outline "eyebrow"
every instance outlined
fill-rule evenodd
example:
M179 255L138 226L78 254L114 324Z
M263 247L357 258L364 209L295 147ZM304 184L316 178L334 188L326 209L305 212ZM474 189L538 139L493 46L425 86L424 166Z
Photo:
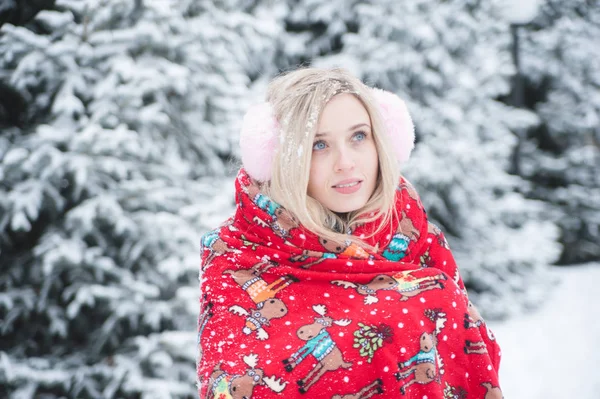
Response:
M359 123L349 128L348 131L351 131L364 126L370 129L371 129L370 125L366 123ZM320 132L316 133L315 137L320 137L330 133L331 132L326 131L324 132Z

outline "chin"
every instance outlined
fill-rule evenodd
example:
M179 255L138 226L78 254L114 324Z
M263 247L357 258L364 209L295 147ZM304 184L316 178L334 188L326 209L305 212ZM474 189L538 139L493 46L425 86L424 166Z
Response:
M331 207L328 207L331 211L340 214L344 214L352 212L361 209L366 203L366 201L362 202L363 201L360 202L344 204L340 204L339 202L335 203L335 205Z

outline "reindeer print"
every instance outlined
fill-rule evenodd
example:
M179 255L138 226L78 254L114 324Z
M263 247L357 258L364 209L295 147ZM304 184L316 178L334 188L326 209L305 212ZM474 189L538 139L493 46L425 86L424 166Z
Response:
M471 328L477 328L482 325L486 325L486 331L488 336L491 340L495 340L494 334L487 327L483 318L476 307L475 307L470 300L468 303L468 313L465 313L464 318L464 326L466 329Z
M441 230L434 224L430 222L428 222L428 233L433 234L436 238L439 245L444 248L448 250L450 250L449 244L448 243Z
M319 241L326 251L325 253L341 254L346 256L350 258L359 259L369 259L370 255L361 247L347 240L343 245L337 242L328 240L320 237Z
M443 390L444 395L444 399L466 399L467 397L467 392L461 387L454 387L447 383L446 381L444 391Z
M398 190L406 190L410 198L415 201L419 209L423 209L423 206L418 195L417 191L411 183L404 179L404 181L398 186Z
M402 394L406 394L406 388L415 383L424 384L430 383L436 379L437 375L436 358L437 352L435 348L435 335L424 332L420 338L420 351L415 355L405 362L399 362L398 365L400 371L395 374L396 378L400 381L414 375L414 378L401 386L400 391Z
M270 320L283 317L287 314L288 310L284 302L279 299L275 298L276 294L292 283L299 281L294 276L288 275L280 277L270 284L260 277L262 273L278 265L273 262L259 262L249 269L243 269L235 270L229 269L224 271L223 274L229 274L239 286L247 292L252 300L256 304L256 308L247 310L238 305L233 305L229 309L232 313L246 318L246 323L242 330L247 335L256 332L256 338L260 340L266 340L269 336L267 332L263 327L270 325Z
M279 235L283 238L288 237L291 230L299 227L299 222L295 216L285 208L279 207L275 212L275 220L271 227L274 229L275 233Z
M487 391L484 397L484 399L502 399L504 398L501 390L499 387L495 387L489 382L483 382L481 385L485 387Z
M212 302L208 301L204 307L204 308L199 316L198 323L198 334L200 337L210 318L214 315L212 311L212 309L214 305ZM203 297L204 301L202 302L205 302L207 298L207 294L204 294Z
M285 366L286 371L290 372L300 364L308 355L312 355L315 359L318 362L306 377L297 381L301 393L307 392L313 384L319 381L326 372L341 369L346 369L352 366L352 363L345 361L340 350L332 339L327 329L334 324L342 326L348 326L352 321L348 319L334 320L330 317L325 315L327 311L325 305L315 305L311 308L321 317L315 317L314 322L300 327L296 333L299 339L307 342L302 347L288 358L282 361Z
M274 262L259 262L249 269L241 269L237 270L227 269L222 273L231 275L235 282L250 295L251 299L257 304L266 300L274 298L277 293L285 288L292 283L299 280L291 275L282 276L270 284L260 277L263 273L278 265Z
M278 393L282 392L287 384L280 379L277 379L273 376L269 377L265 377L262 369L256 368L258 361L258 355L251 354L243 357L244 362L249 368L244 375L231 375L221 369L221 362L215 366L212 373L209 377L207 399L251 399L255 386L266 386L274 392Z
M252 251L256 251L258 244L252 241L248 240L244 234L240 234L240 239L244 247L250 248Z
M376 276L369 282L365 284L358 284L343 280L334 280L330 283L347 288L354 288L358 294L365 296L364 303L370 305L378 302L379 300L375 295L378 290L397 290L401 295L400 301L405 301L425 291L444 288L442 281L448 279L444 274L440 274L418 278L413 276L411 271L402 271L396 273L392 276L381 274Z
M303 250L300 255L295 255L290 258L290 261L295 262L303 262L309 258L317 258L317 260L306 264L301 265L302 268L307 269L317 264L329 259L337 259L340 254L348 257L352 259L370 259L372 256L367 253L363 248L349 241L343 244L325 239L319 237L319 241L326 251L327 252L323 252L308 250Z
M271 222L266 222L255 215L252 221L264 227L270 227L276 235L285 239L290 237L290 231L300 226L299 222L293 214L260 192L258 186L253 185L248 188L250 198L255 204L271 216Z
M447 280L446 275L441 273L436 275L417 278L412 275L413 271L401 271L394 274L393 277L398 283L395 289L403 296L399 299L404 302L410 298L420 294L423 292L434 289L443 289L444 285L441 281Z
M214 316L212 309L214 305L212 302L207 302L199 316L198 321L197 343L198 345L197 362L201 362L203 355L203 350L200 344L201 337L208 322L210 318ZM205 303L207 298L207 294L204 294L203 298Z
M467 354L488 354L487 347L484 341L480 341L474 342L467 340L465 342L464 352Z
M432 258L430 254L429 249L427 249L419 258L419 265L421 268L434 267L435 267L436 263Z
M262 327L266 327L270 326L270 320L283 317L287 314L288 310L285 304L280 300L276 298L273 298L257 304L256 308L249 309L247 310L238 305L229 306L229 311L236 315L244 317L246 321L242 331L244 334L249 335L255 332L257 340L265 340L269 338L269 333Z
M420 233L419 229L415 227L411 219L407 215L404 210L402 212L400 221L398 226L397 233L402 233L412 241L416 242L420 237Z
M378 302L379 301L375 294L378 290L392 290L397 286L397 282L393 277L383 274L381 274L376 276L369 282L365 284L357 284L349 281L341 280L333 280L331 283L347 289L350 288L354 288L358 294L365 296L364 303L370 305Z
M485 322L483 318L475 306L474 306L470 300L468 303L468 313L464 313L464 325L465 329L474 328L478 328L483 325L485 327L487 336L491 341L495 341L495 337L493 333L489 328ZM466 354L484 354L488 353L487 346L484 341L480 341L474 342L466 340L464 350Z
M368 385L364 387L358 392L353 394L339 395L335 395L330 399L368 399L377 394L383 393L382 383L382 379L377 379Z
M203 248L207 248L211 252L204 262L205 269L215 257L231 252L235 251L234 249L229 247L219 236L219 231L218 229L205 234L201 237L201 253Z
M442 372L443 363L437 352L436 346L437 344L437 336L444 326L447 319L445 313L438 310L426 310L425 313L428 318L435 322L435 330L431 333L423 332L420 337L420 350L416 354L406 361L398 363L399 370L395 375L396 379L401 382L400 392L404 395L408 387L415 383L423 384L427 384L433 381L440 381L439 373ZM412 379L408 380L412 375Z

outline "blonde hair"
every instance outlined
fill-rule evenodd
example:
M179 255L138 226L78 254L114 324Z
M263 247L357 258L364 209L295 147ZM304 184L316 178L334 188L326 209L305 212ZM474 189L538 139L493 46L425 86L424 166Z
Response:
M263 185L262 190L268 196L294 214L305 228L324 239L342 243L349 240L363 246L370 247L358 238L344 234L361 224L381 218L381 222L368 236L372 236L391 225L391 221L398 216L394 206L396 189L400 174L396 157L391 148L390 139L383 129L383 123L377 106L371 94L371 89L347 71L339 68L331 69L305 68L283 74L275 78L269 85L266 99L273 108L274 115L281 125L279 147L275 155L271 180ZM377 182L373 195L362 208L342 216L331 211L307 194L313 143L320 115L328 101L334 96L343 93L351 93L362 103L370 117L372 130L379 161L379 170Z

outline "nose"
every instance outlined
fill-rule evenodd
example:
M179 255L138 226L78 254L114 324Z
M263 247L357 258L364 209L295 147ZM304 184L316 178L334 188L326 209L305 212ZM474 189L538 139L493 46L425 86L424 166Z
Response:
M335 171L337 172L341 172L349 170L353 170L355 166L355 162L354 157L351 150L347 148L342 147L337 150L336 154Z

